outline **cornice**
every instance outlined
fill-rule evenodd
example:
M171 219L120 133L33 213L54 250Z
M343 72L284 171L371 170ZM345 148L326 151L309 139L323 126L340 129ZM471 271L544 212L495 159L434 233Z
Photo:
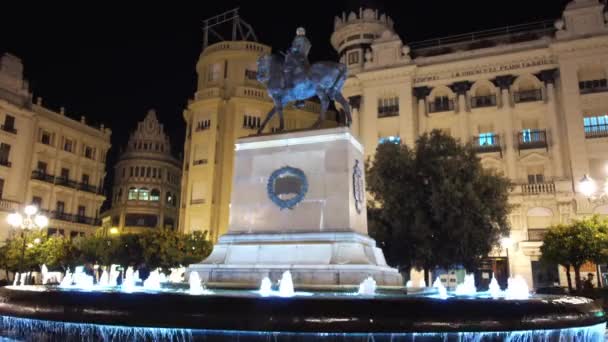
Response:
M355 76L363 83L373 83L379 81L385 82L388 81L392 81L396 83L407 81L411 81L417 67L416 65L410 65L400 66L361 72Z

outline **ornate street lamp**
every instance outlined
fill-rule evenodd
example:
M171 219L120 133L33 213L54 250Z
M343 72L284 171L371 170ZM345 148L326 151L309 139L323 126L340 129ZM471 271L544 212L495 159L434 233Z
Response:
M589 199L590 202L608 202L608 178L605 180L603 188L598 191L598 188L596 183L589 175L585 174L579 182L579 192Z
M23 241L23 244L19 268L19 273L22 274L23 270L24 257L26 246L25 232L31 230L38 230L46 228L49 223L49 219L44 215L38 213L38 208L33 205L29 205L24 208L24 215L17 212L8 215L7 220L10 226L17 229L21 229L21 237Z

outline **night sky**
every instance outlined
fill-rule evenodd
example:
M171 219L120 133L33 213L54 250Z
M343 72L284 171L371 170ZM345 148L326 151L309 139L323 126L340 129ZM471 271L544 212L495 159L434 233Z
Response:
M459 1L437 0L365 1L357 0L295 1L200 1L171 2L175 7L162 6L147 2L140 2L140 6L128 7L122 4L98 6L93 2L78 2L79 6L58 9L53 1L51 5L29 4L20 8L3 8L0 20L0 52L10 52L22 58L33 96L41 96L46 106L55 110L64 105L67 115L76 119L85 114L89 123L103 123L112 129L112 149L108 163L108 175L118 152L125 144L130 133L149 108L155 108L170 135L175 155L182 152L185 126L181 115L187 100L193 96L196 82L195 65L202 48L202 20L238 6L243 19L253 26L260 42L273 46L275 50L285 50L293 38L296 26L304 26L313 45L310 56L311 61L337 58L329 42L333 26L333 18L345 10L356 10L361 3L382 10L393 18L397 32L407 42L560 17L567 0L529 0Z

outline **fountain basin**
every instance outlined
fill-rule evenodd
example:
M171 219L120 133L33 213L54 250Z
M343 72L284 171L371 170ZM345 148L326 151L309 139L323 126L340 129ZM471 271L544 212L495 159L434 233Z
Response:
M20 288L7 287L0 290L0 335L19 326L30 327L49 325L71 324L70 332L93 325L120 327L124 329L135 328L167 329L191 331L274 332L313 334L323 333L352 334L407 334L416 333L459 334L463 333L547 331L594 329L603 333L606 319L603 311L590 300L578 297L536 296L523 300L476 298L451 298L447 300L408 295L378 295L373 298L333 293L318 293L312 296L283 298L277 297L263 297L255 292L225 291L211 295L190 295L186 293L170 292L149 293L89 292L40 286L27 286ZM24 319L42 323L35 325L24 324Z

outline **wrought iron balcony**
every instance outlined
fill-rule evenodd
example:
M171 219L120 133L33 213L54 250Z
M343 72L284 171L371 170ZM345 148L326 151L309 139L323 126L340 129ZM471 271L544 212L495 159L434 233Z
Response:
M538 130L524 130L518 133L518 144L519 150L542 148L548 149L547 139L547 135L546 130Z
M12 125L10 126L3 124L1 126L0 124L0 129L2 129L2 130L10 133L17 134L17 130Z
M490 134L492 135L474 136L473 139L473 147L477 153L481 153L498 152L502 152L500 141L500 136L497 134Z
M395 116L399 116L399 106L397 105L389 105L387 106L379 106L378 109L378 118L391 117Z
M543 241L544 237L549 230L550 229L528 229L528 241Z
M436 102L430 102L429 105L429 113L452 111L454 110L454 101L450 99L450 100L446 101Z
M522 193L525 195L551 194L556 192L555 182L544 182L542 183L535 183L523 184L521 185L522 189Z
M75 223L78 223L97 226L101 225L101 219L77 215L69 214L64 212L58 211L43 211L51 218L57 220Z
M0 159L0 165L8 167L11 167L12 165L12 163L6 159Z
M51 175L48 174L42 170L36 170L32 171L31 179L39 180L51 183L54 183L55 177Z
M585 133L585 137L589 139L597 138L608 137L608 124L600 124L598 125L585 125L584 128Z
M540 89L535 89L531 90L528 90L516 92L514 94L514 102L517 103L531 102L540 101L543 99L542 94L542 90Z
M582 94L586 94L603 92L607 92L608 90L608 83L607 79L599 79L597 80L592 80L579 82L579 93Z
M487 95L485 96L480 96L472 97L471 100L471 107L473 108L490 107L495 107L497 104L496 99L496 95Z
M39 180L53 184L66 187L97 194L103 194L102 188L86 183L80 183L60 176L58 177L48 174L42 170L34 170L32 172L31 179Z

